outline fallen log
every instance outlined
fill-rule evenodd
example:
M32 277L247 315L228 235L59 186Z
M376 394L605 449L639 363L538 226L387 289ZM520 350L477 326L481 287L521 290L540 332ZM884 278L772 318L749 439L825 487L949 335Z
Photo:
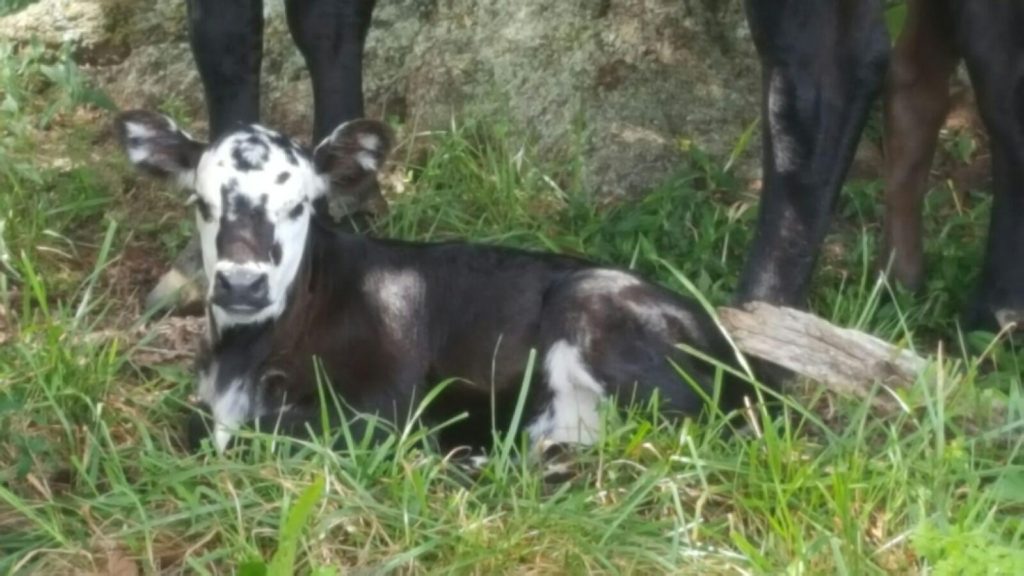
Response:
M898 347L864 332L836 326L815 315L793 309L755 302L740 308L718 308L720 321L737 346L744 354L774 363L796 374L817 382L843 396L866 397L877 382L897 389L911 386L929 363L909 349Z
M873 406L883 412L912 410L914 402L909 406L895 395L871 395L879 383L893 391L911 388L923 375L926 379L922 384L933 389L934 394L948 397L957 387L956 380L940 383L950 375L943 376L942 370L926 372L930 361L907 349L899 347L860 331L836 326L821 318L802 311L756 302L739 309L724 307L718 309L719 320L739 350L746 355L776 364L827 389L835 395L856 398L870 398ZM947 412L947 419L958 424L971 438L986 437L1012 445L1019 442L1024 407L1019 401L989 394L969 398L970 406ZM941 347L938 362L942 364Z

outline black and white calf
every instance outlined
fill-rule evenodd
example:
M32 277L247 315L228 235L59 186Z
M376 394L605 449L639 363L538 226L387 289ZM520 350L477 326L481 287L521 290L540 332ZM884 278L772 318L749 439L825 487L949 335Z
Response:
M241 124L258 123L260 116L260 86L264 21L264 0L186 0L188 33L197 70L203 85L211 138L216 140ZM313 142L323 140L339 123L363 116L362 70L364 46L369 29L374 0L285 0L286 20L293 39L308 68L313 94ZM146 308L152 310L170 306L186 312L202 301L200 294L208 283L201 270L198 241L194 238L146 297ZM382 199L374 180L363 186L332 190L332 213L336 226L353 230L365 228Z
M147 172L174 177L193 194L206 274L213 280L208 294L209 354L200 362L198 390L214 417L216 446L223 450L238 427L254 423L295 436L320 427L319 392L313 358L319 358L334 393L355 411L376 414L400 425L423 395L443 380L458 379L427 407L426 421L437 423L466 412L468 419L441 432L442 445L486 445L493 429L503 430L512 416L531 349L538 351L538 367L526 402L525 426L534 442L589 443L598 431L598 404L605 397L644 403L656 396L667 415L696 415L716 393L724 409L736 408L749 390L741 380L725 376L715 391L715 367L681 351L676 343L685 343L713 358L729 361L735 355L709 316L697 304L627 272L564 256L465 243L415 243L381 240L337 232L322 224L318 204L331 186L349 186L374 177L390 149L393 137L385 124L361 119L338 127L310 154L279 133L254 125L241 126L209 145L197 142L161 115L133 110L118 117L118 129L130 161Z

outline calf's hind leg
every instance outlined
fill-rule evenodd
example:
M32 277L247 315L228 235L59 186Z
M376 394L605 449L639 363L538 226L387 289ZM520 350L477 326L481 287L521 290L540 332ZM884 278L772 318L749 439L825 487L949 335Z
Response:
M720 390L714 390L715 367L678 349L676 343L685 343L713 358L728 362L734 356L731 349L710 317L698 306L654 285L648 284L627 273L611 270L591 270L577 273L563 283L546 302L541 332L544 388L539 396L539 413L526 427L534 442L590 444L596 440L600 425L598 407L604 397L614 397L622 407L632 402L642 406L657 396L660 413L670 417L697 416L706 410L707 400L717 399L724 411L740 406L743 395L751 391L731 376L723 377ZM688 382L677 367L693 380Z

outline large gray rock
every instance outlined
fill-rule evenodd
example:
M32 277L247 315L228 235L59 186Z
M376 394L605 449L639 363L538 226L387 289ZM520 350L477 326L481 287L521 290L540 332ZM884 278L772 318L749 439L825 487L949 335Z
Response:
M602 197L636 193L657 183L682 161L681 141L695 144L715 154L726 154L758 113L758 71L742 12L735 0L400 0L379 0L368 44L364 85L369 115L397 117L416 130L448 128L453 118L499 119L511 123L520 138L531 138L547 159L579 158L584 189ZM31 34L79 43L95 77L121 106L184 107L202 118L201 90L187 44L183 0L44 0L20 13L0 20L0 36L21 38ZM293 46L284 23L282 3L266 0L268 17L263 77L265 117L274 124L308 134L312 116L310 88L301 58ZM77 32L66 18L51 19L61 29L50 32L44 14L88 13ZM755 144L746 158L756 166ZM22 23L16 28L8 24L18 17Z
M380 1L369 40L365 87L371 112L398 114L409 124L428 129L449 127L453 117L506 119L538 143L542 155L551 158L580 156L584 188L600 196L639 192L657 183L681 161L680 140L688 140L716 154L727 153L746 126L757 117L758 71L741 8L732 1L628 0L519 0L511 3L506 0ZM298 76L301 59L284 60L283 77Z
M21 10L0 19L0 41L20 41L34 39L53 45L67 43L75 45L79 50L90 51L100 48L108 41L110 36L105 29L105 21L104 8L101 3L89 0L41 0Z

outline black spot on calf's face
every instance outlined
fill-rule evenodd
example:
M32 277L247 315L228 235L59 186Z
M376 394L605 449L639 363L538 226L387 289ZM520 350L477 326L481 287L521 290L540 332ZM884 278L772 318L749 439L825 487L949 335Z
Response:
M201 219L205 222L209 223L213 221L213 217L212 210L208 202L206 202L203 198L196 196L195 199L195 203L196 209Z
M275 133L269 136L271 144L277 147L283 152L288 163L294 166L298 166L298 160L300 156L305 156L305 152L292 140L283 134Z
M232 158L234 162L234 168L239 171L244 172L262 169L269 157L269 147L264 138L257 134L250 134L245 138L237 140L232 151Z
M269 220L266 208L267 196L261 196L259 203L255 203L251 198L238 189L236 181L231 180L221 188L223 212L216 238L217 259L240 263L255 262L268 262L274 260L275 242L275 232L273 223ZM280 245L276 247L278 255L276 259L280 260Z
M165 117L151 112L133 111L118 116L119 136L129 159L139 169L172 177L192 192L202 246L204 271L214 287L218 277L233 289L223 293L244 293L266 305L262 309L233 318L222 306L216 321L222 325L262 321L282 312L289 288L301 266L307 241L310 216L316 207L326 203L327 193L354 191L375 177L392 146L393 134L385 124L370 120L355 120L338 127L311 152L284 135L257 125L239 125L209 145L192 139Z
M272 261L275 266L280 264L282 256L282 248L280 242L274 242L272 249L271 254Z

